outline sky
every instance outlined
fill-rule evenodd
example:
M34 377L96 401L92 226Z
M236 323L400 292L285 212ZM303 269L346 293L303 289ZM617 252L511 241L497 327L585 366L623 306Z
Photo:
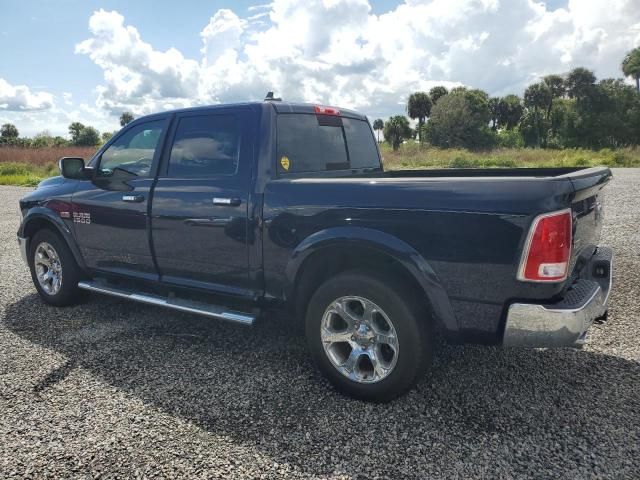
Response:
M269 89L286 100L311 102L356 109L373 118L403 113L408 94L437 85L465 85L484 89L492 95L520 94L527 85L550 73L564 73L579 65L594 70L598 78L621 77L620 64L625 53L640 44L640 0L484 0L301 0L247 1L187 0L182 2L153 0L0 0L0 123L13 122L24 136L48 130L53 135L67 135L67 126L75 120L107 132L119 129L118 117L124 110L139 115L187 106L263 99Z

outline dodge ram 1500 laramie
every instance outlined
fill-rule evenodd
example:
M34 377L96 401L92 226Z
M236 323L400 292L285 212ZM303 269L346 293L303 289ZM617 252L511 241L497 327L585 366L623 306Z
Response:
M77 301L81 289L251 326L262 311L282 306L303 322L311 355L323 374L341 391L363 400L386 401L408 389L430 365L433 341L438 332L449 341L536 347L581 346L593 321L606 314L611 282L612 250L598 245L603 218L603 189L612 176L609 168L457 169L384 172L375 137L365 116L346 109L295 103L267 101L184 109L141 117L123 128L88 161L71 157L60 159L61 176L46 180L20 201L22 220L17 237L37 290L44 302L61 307Z

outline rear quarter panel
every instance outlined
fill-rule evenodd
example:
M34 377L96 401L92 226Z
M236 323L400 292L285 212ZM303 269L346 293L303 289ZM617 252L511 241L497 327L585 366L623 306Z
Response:
M570 182L544 178L484 178L480 179L444 178L399 179L395 178L351 178L346 179L283 179L270 182L265 189L263 217L265 222L263 250L265 276L268 293L279 298L286 280L284 272L293 252L304 239L318 231L334 227L360 227L379 230L400 239L409 245L427 261L447 293L459 324L459 330L478 336L495 335L506 299L513 298L550 298L562 291L562 285L526 284L515 280L525 234L536 213L564 208L570 204L573 188Z

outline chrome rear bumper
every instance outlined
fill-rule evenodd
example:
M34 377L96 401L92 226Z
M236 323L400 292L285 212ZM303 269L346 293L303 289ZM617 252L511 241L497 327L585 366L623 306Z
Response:
M503 340L503 346L555 347L570 346L580 346L585 343L588 330L595 319L603 316L607 312L612 280L612 250L607 247L598 247L597 252L583 269L584 274L573 284L562 301L551 304L539 304L513 303L508 310Z

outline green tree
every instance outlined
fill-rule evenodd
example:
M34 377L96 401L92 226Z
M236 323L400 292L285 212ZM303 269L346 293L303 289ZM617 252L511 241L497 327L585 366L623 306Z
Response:
M626 54L623 60L621 67L623 72L626 77L631 77L635 80L636 86L636 90L640 93L640 47L637 47Z
M552 96L551 91L548 86L543 82L533 84L526 88L524 95L524 103L526 107L532 108L537 111L539 109L547 111L552 101Z
M380 133L384 128L384 124L383 120L378 118L379 119L374 120L373 124L373 128L377 133L377 140L379 144L380 142Z
M525 145L538 148L546 144L546 138L545 133L547 130L547 123L543 111L535 107L526 108L520 121L520 130L524 138Z
M530 85L525 91L524 98L524 103L528 110L523 116L521 120L521 130L527 144L537 147L546 146L546 142L548 134L548 117L550 113L552 104L552 92L544 81ZM533 129L540 129L534 133Z
M488 102L488 106L490 114L491 127L493 130L497 130L499 122L500 112L500 98L496 97L491 97Z
M563 77L559 75L554 74L543 77L543 81L547 86L551 94L551 98L548 105L547 110L547 120L551 114L554 99L558 99L563 98L566 92L565 81Z
M426 119L430 114L432 106L431 100L428 94L424 92L415 92L409 96L407 107L407 112L410 118L418 120L417 132L420 143L422 144L422 127Z
M132 113L126 111L121 114L121 115L119 119L121 127L122 126L123 127L135 119Z
M54 139L48 130L43 130L45 131L40 132L33 137L31 141L31 146L35 148L41 148L50 147L54 145Z
M397 151L404 139L411 138L412 132L408 119L404 116L400 115L396 115L389 118L384 125L384 134L385 140L391 144L394 151Z
M514 129L518 124L523 113L523 109L522 100L516 95L510 94L500 99L498 110L498 122L499 126L508 130Z
M555 74L551 74L543 77L543 81L549 89L551 93L552 98L562 98L566 92L565 81L563 77L559 75Z
M5 123L0 129L0 137L6 140L12 139L17 139L19 136L19 132L16 126L10 123Z
M103 132L101 135L101 140L103 144L106 143L113 137L114 133L112 132Z
M78 141L80 134L85 127L82 123L78 122L74 122L69 125L68 130L71 137L71 139L72 143L76 144Z
M98 131L94 128L90 126L86 126L81 130L75 143L76 145L81 146L97 146L100 142L100 135Z
M432 144L441 147L463 147L472 149L485 148L492 146L495 142L495 138L488 126L490 117L487 94L479 90L469 90L465 88L456 88L438 101L432 110L430 119L427 125L428 136Z
M448 89L443 86L435 86L429 90L429 94L432 104L434 104L442 97L448 94Z
M565 83L567 92L570 98L575 98L579 100L585 99L591 93L592 93L596 78L593 72L587 69L579 67L571 71L567 76Z

